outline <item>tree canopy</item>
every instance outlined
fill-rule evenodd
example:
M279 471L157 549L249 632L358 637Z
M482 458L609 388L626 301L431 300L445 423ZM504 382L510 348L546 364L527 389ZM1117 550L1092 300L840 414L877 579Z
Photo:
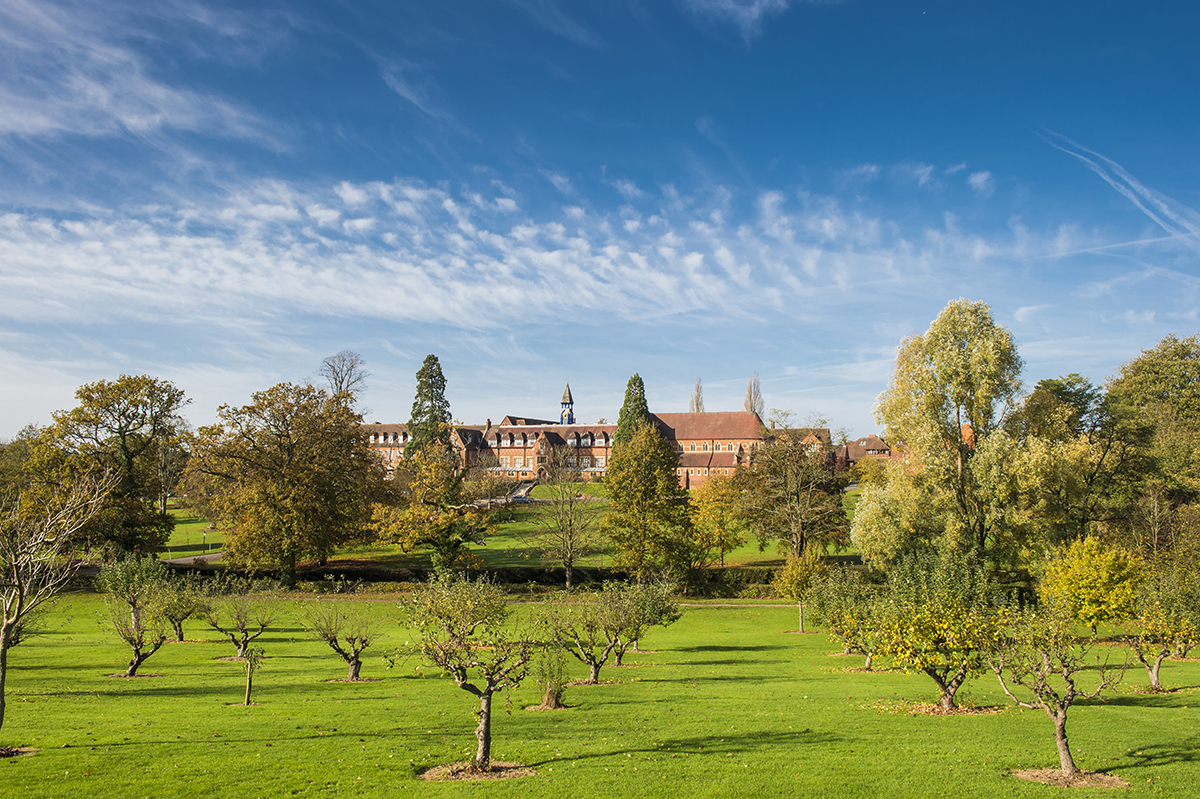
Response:
M628 381L622 406L619 412L617 426L614 433L613 442L615 446L627 443L633 438L635 432L639 427L653 423L649 412L645 395L645 388L642 380L636 372Z
M431 446L435 446L448 450L451 445L451 416L449 403L445 397L446 381L436 355L430 354L425 359L422 366L416 374L417 384L408 427L410 440L405 449L406 456L411 457Z
M294 584L297 561L304 558L327 558L335 547L365 532L373 493L382 490L383 465L370 449L358 415L349 408L342 395L332 397L324 391L311 386L283 383L252 395L253 403L237 408L225 405L218 409L219 423L198 430L189 472L197 489L203 493L218 518L232 525L228 540L228 557L235 562L278 565L283 583Z
M892 468L886 481L866 486L863 497L868 513L856 513L854 535L863 550L896 554L896 547L906 548L918 526L896 527L898 521L915 521L916 501L933 513L921 526L942 539L939 543L961 551L1005 548L1004 518L1008 503L995 495L1007 489L1010 448L1002 427L1005 413L1018 396L1022 363L1010 333L995 322L987 304L960 299L949 303L923 334L904 339L899 346L895 370L887 390L880 397L876 413L890 440L903 443L907 451L906 463Z
M692 562L692 527L686 490L680 487L677 474L678 456L674 448L652 425L644 424L634 430L630 442L614 448L609 464L606 488L611 506L603 527L620 551L621 560L633 571L643 576L657 569L672 569Z

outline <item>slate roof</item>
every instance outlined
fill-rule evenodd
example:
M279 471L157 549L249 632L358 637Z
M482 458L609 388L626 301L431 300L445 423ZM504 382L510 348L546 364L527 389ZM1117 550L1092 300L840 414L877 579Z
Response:
M668 438L676 440L758 439L762 437L763 423L757 414L747 411L731 412L673 413L652 414L667 434Z

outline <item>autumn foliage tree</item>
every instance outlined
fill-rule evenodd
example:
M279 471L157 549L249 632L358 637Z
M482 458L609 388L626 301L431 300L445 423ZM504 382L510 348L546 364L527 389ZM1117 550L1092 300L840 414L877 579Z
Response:
M1046 600L1069 611L1077 622L1086 626L1095 634L1100 623L1124 621L1133 615L1139 586L1143 579L1143 566L1135 555L1121 547L1107 547L1095 536L1073 542L1061 550L1047 565L1039 587L1039 594Z
M35 439L26 466L29 477L26 490L35 503L41 490L49 490L85 473L111 473L117 481L101 509L79 533L88 543L106 545L119 552L150 553L164 545L173 529L174 520L155 504L174 481L160 469L162 459L178 447L187 427L179 413L188 402L183 391L167 381L143 375L122 375L113 381L102 380L83 385L76 392L77 406L69 411L55 411L53 424Z
M252 403L243 407L220 406L217 424L199 428L188 473L195 490L203 493L216 516L230 526L227 555L234 563L277 566L284 586L295 585L297 563L304 558L326 559L337 546L366 535L372 501L383 488L383 465L369 448L359 417L346 402L347 395L332 396L312 386L283 383L252 395Z
M635 429L629 442L614 446L609 462L607 477L607 495L611 504L603 527L619 551L621 561L640 578L655 572L686 571L693 562L696 547L686 490L680 487L677 474L678 454L653 425L646 424Z
M924 333L904 339L899 346L895 370L887 389L880 397L876 413L890 440L903 441L907 455L890 468L886 480L866 485L855 516L853 535L856 544L871 557L885 562L916 546L926 545L963 552L974 550L1002 561L1012 553L1005 516L1008 504L994 500L1009 478L1004 468L1011 461L1004 442L1003 421L1018 396L1022 363L1010 333L995 322L987 304L960 299L949 303Z
M395 544L406 552L424 548L430 551L434 568L440 571L462 569L474 563L467 544L482 545L495 529L488 509L473 503L466 489L463 468L454 452L444 448L429 446L407 459L393 478L392 501L374 504L371 525L379 541Z
M890 572L879 622L883 639L880 651L902 666L922 671L933 680L939 692L937 706L943 712L953 711L957 692L968 678L987 668L987 658L996 639L995 614L992 604L1000 592L974 556L959 557L953 553L908 555Z
M696 540L710 562L714 553L723 567L725 555L746 542L748 527L741 510L741 491L738 482L732 477L724 475L710 475L706 481L691 491L690 500L693 507L693 520Z

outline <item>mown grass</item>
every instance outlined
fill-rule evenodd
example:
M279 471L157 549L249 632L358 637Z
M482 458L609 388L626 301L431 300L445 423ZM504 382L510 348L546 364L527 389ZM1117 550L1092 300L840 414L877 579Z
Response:
M191 509L180 507L169 507L168 512L175 520L175 526L164 550L159 553L159 558L166 558L202 555L207 551L214 552L221 550L224 543L224 531L212 529L210 522Z
M473 748L473 698L430 670L416 671L411 659L386 672L377 656L408 637L394 621L364 667L363 676L379 682L329 683L344 672L341 662L288 618L261 638L269 658L256 681L255 706L241 707L241 664L217 660L231 649L194 623L188 627L192 643L169 644L143 667L153 678L126 680L107 677L124 663L125 652L98 623L102 602L92 594L66 597L49 617L48 633L14 649L10 660L8 712L0 743L37 747L37 755L0 761L0 796L215 797L571 796L576 797L649 796L1020 797L1067 796L1065 791L1012 779L1009 770L1057 764L1049 723L1043 713L1010 709L991 715L936 717L889 711L932 696L932 683L921 674L846 672L859 660L829 656L837 649L822 635L790 635L795 608L734 603L689 608L679 624L652 632L625 669L606 668L601 676L613 684L568 689L569 711L531 712L520 709L541 699L532 682L514 692L511 715L496 714L495 759L531 764L538 776L490 784L429 784L416 777L423 768L465 758ZM1106 702L1089 702L1071 709L1070 730L1076 757L1085 768L1111 770L1133 783L1131 794L1196 795L1200 774L1200 740L1196 717L1200 664L1169 662L1164 680L1182 688L1166 695L1138 695L1123 687ZM1003 699L993 678L969 682L965 698L981 705L999 705ZM394 600L370 601L380 618L397 616Z

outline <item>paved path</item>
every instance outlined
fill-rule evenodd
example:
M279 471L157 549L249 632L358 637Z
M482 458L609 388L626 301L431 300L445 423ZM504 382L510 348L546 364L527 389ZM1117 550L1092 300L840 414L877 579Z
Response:
M196 566L198 560L206 563L210 563L220 561L224 555L224 550L220 550L213 552L199 555L165 559L163 561L164 563L181 566Z

